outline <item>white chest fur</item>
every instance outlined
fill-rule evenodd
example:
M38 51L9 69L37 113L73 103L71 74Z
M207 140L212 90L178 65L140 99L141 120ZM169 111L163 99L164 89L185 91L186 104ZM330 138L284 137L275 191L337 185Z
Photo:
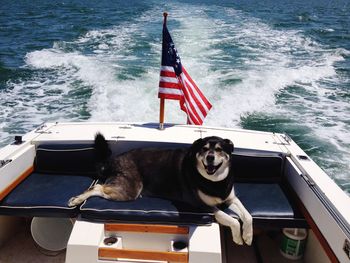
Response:
M204 193L200 190L198 190L198 194L201 200L206 204L210 206L216 206L226 202L234 197L235 193L233 188L229 196L224 200L218 197L214 197L206 194Z

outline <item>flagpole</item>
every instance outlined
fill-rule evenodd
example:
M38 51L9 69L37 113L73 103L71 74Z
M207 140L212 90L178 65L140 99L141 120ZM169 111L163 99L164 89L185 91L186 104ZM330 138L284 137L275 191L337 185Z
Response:
M165 100L164 98L160 98L160 107L159 124L159 129L162 130L164 129L164 122ZM164 12L163 15L164 19L163 20L163 27L166 26L168 13L166 12Z

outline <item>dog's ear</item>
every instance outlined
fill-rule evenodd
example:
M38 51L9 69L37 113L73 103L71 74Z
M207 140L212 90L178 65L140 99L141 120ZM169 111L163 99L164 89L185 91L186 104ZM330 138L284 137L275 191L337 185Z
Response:
M226 150L227 148L227 152L231 154L233 153L234 149L234 145L232 141L228 139L224 139L225 147Z
M188 154L189 153L191 158L195 156L196 154L200 149L203 145L203 140L204 139L200 138L193 142L193 143L189 149L189 150Z
M203 143L203 139L201 138L197 139L197 140L193 142L191 149L195 152L197 151L202 147Z

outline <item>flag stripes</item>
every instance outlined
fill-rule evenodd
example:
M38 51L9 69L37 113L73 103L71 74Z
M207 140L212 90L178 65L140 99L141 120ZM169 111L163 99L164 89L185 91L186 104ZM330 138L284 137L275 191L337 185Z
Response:
M173 67L163 67L162 65L160 74L159 89L158 97L166 99L180 100L180 107L187 115L189 124L201 125L212 106L189 75L182 65L182 72L178 78L176 75Z
M163 26L163 39L162 62L160 72L160 76L158 97L162 99L171 99L180 101L180 108L187 114L188 124L201 125L212 106L185 69L181 63L179 56L169 33L165 25Z

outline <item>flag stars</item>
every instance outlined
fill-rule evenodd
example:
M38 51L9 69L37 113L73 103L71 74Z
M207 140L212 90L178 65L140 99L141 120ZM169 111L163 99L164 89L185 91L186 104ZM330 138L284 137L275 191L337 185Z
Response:
M163 26L162 60L159 87L158 97L162 99L174 99L180 101L180 109L187 113L188 123L192 124L201 125L205 117L213 105L208 101L192 79L188 74L182 65L181 60L166 26Z

